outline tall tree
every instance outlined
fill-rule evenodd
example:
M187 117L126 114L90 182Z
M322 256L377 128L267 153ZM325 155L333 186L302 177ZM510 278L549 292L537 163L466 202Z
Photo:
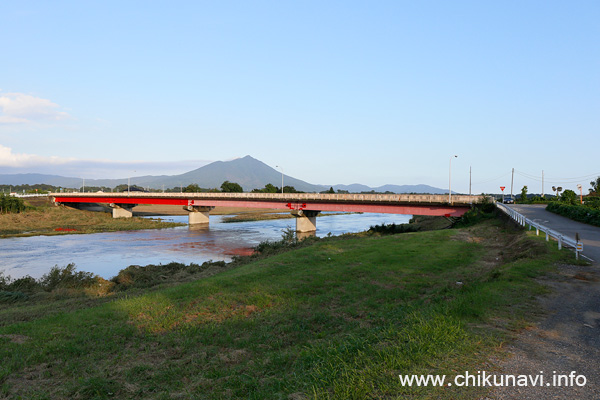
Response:
M596 196L600 195L600 176L598 177L597 177L595 181L590 182L591 188L592 189L589 189L590 194L596 195Z
M238 183L226 181L224 182L223 182L221 186L221 190L222 192L231 193L239 193L243 192L243 188Z
M196 193L201 192L201 189L198 184L191 184L182 189L183 192L192 193Z
M522 202L526 202L528 198L527 199L528 187L526 185L522 187L520 201Z
M565 203L574 205L577 201L577 195L573 190L567 189L562 194L560 198L560 201L565 202Z

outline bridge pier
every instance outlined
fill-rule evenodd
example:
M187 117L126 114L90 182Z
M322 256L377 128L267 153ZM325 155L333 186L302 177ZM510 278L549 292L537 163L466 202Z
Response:
M131 218L133 215L132 208L136 205L128 204L120 204L110 203L109 205L112 209L112 214L113 218Z
M188 218L189 225L195 225L202 224L209 225L209 217L210 211L215 208L212 206L184 206L183 209L189 212Z
M304 233L307 232L316 232L316 218L319 212L320 211L304 210L292 211L292 213L296 218L296 232Z

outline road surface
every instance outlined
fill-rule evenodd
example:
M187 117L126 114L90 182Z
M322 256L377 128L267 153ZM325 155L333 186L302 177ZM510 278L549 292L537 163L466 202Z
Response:
M539 223L559 232L568 237L575 238L578 232L584 245L583 254L600 264L600 227L598 227L574 221L565 217L549 212L545 210L546 204L525 205L517 204L507 206L535 222Z
M500 364L502 371L507 374L521 374L536 375L543 371L546 381L550 381L554 373L567 375L574 371L578 375L586 376L587 381L585 386L542 387L538 386L497 388L486 399L502 400L515 399L525 400L552 399L575 399L596 400L600 399L600 371L598 367L600 358L600 228L576 222L561 216L545 211L545 205L511 205L510 208L541 224L572 238L578 232L584 244L584 255L595 260L591 266L559 265L557 273L542 279L542 283L552 289L552 294L538 299L546 315L540 322L522 332L518 339L506 348L510 356Z

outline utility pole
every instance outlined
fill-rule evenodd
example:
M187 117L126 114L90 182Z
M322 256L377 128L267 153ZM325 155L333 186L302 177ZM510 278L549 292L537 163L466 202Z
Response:
M471 186L472 180L472 166L470 166L470 170L469 172L470 176L469 185L469 195L471 198L472 192L471 193L472 184Z
M544 198L544 172L542 169L542 190L541 197Z
M449 204L452 204L451 184L451 164L452 158L456 158L459 156L455 155L450 157L449 166Z
M514 168L512 168L511 186L511 200L513 197L513 191L514 175Z

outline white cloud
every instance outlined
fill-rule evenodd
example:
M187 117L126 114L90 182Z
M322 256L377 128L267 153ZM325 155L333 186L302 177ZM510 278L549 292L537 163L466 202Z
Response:
M13 153L11 148L0 145L0 167L20 168L25 167L48 165L59 165L68 163L74 161L74 159L68 159L56 157L47 157L29 154L17 154Z
M27 173L39 173L79 177L84 176L88 178L119 178L131 176L152 175L172 175L184 173L208 164L209 160L161 161L123 161L88 159L65 158L53 156L48 157L31 154L24 154L14 153L12 149L0 144L0 174Z
M0 93L0 125L15 124L46 123L65 120L70 118L69 114L61 110L59 105L49 100L21 93Z

